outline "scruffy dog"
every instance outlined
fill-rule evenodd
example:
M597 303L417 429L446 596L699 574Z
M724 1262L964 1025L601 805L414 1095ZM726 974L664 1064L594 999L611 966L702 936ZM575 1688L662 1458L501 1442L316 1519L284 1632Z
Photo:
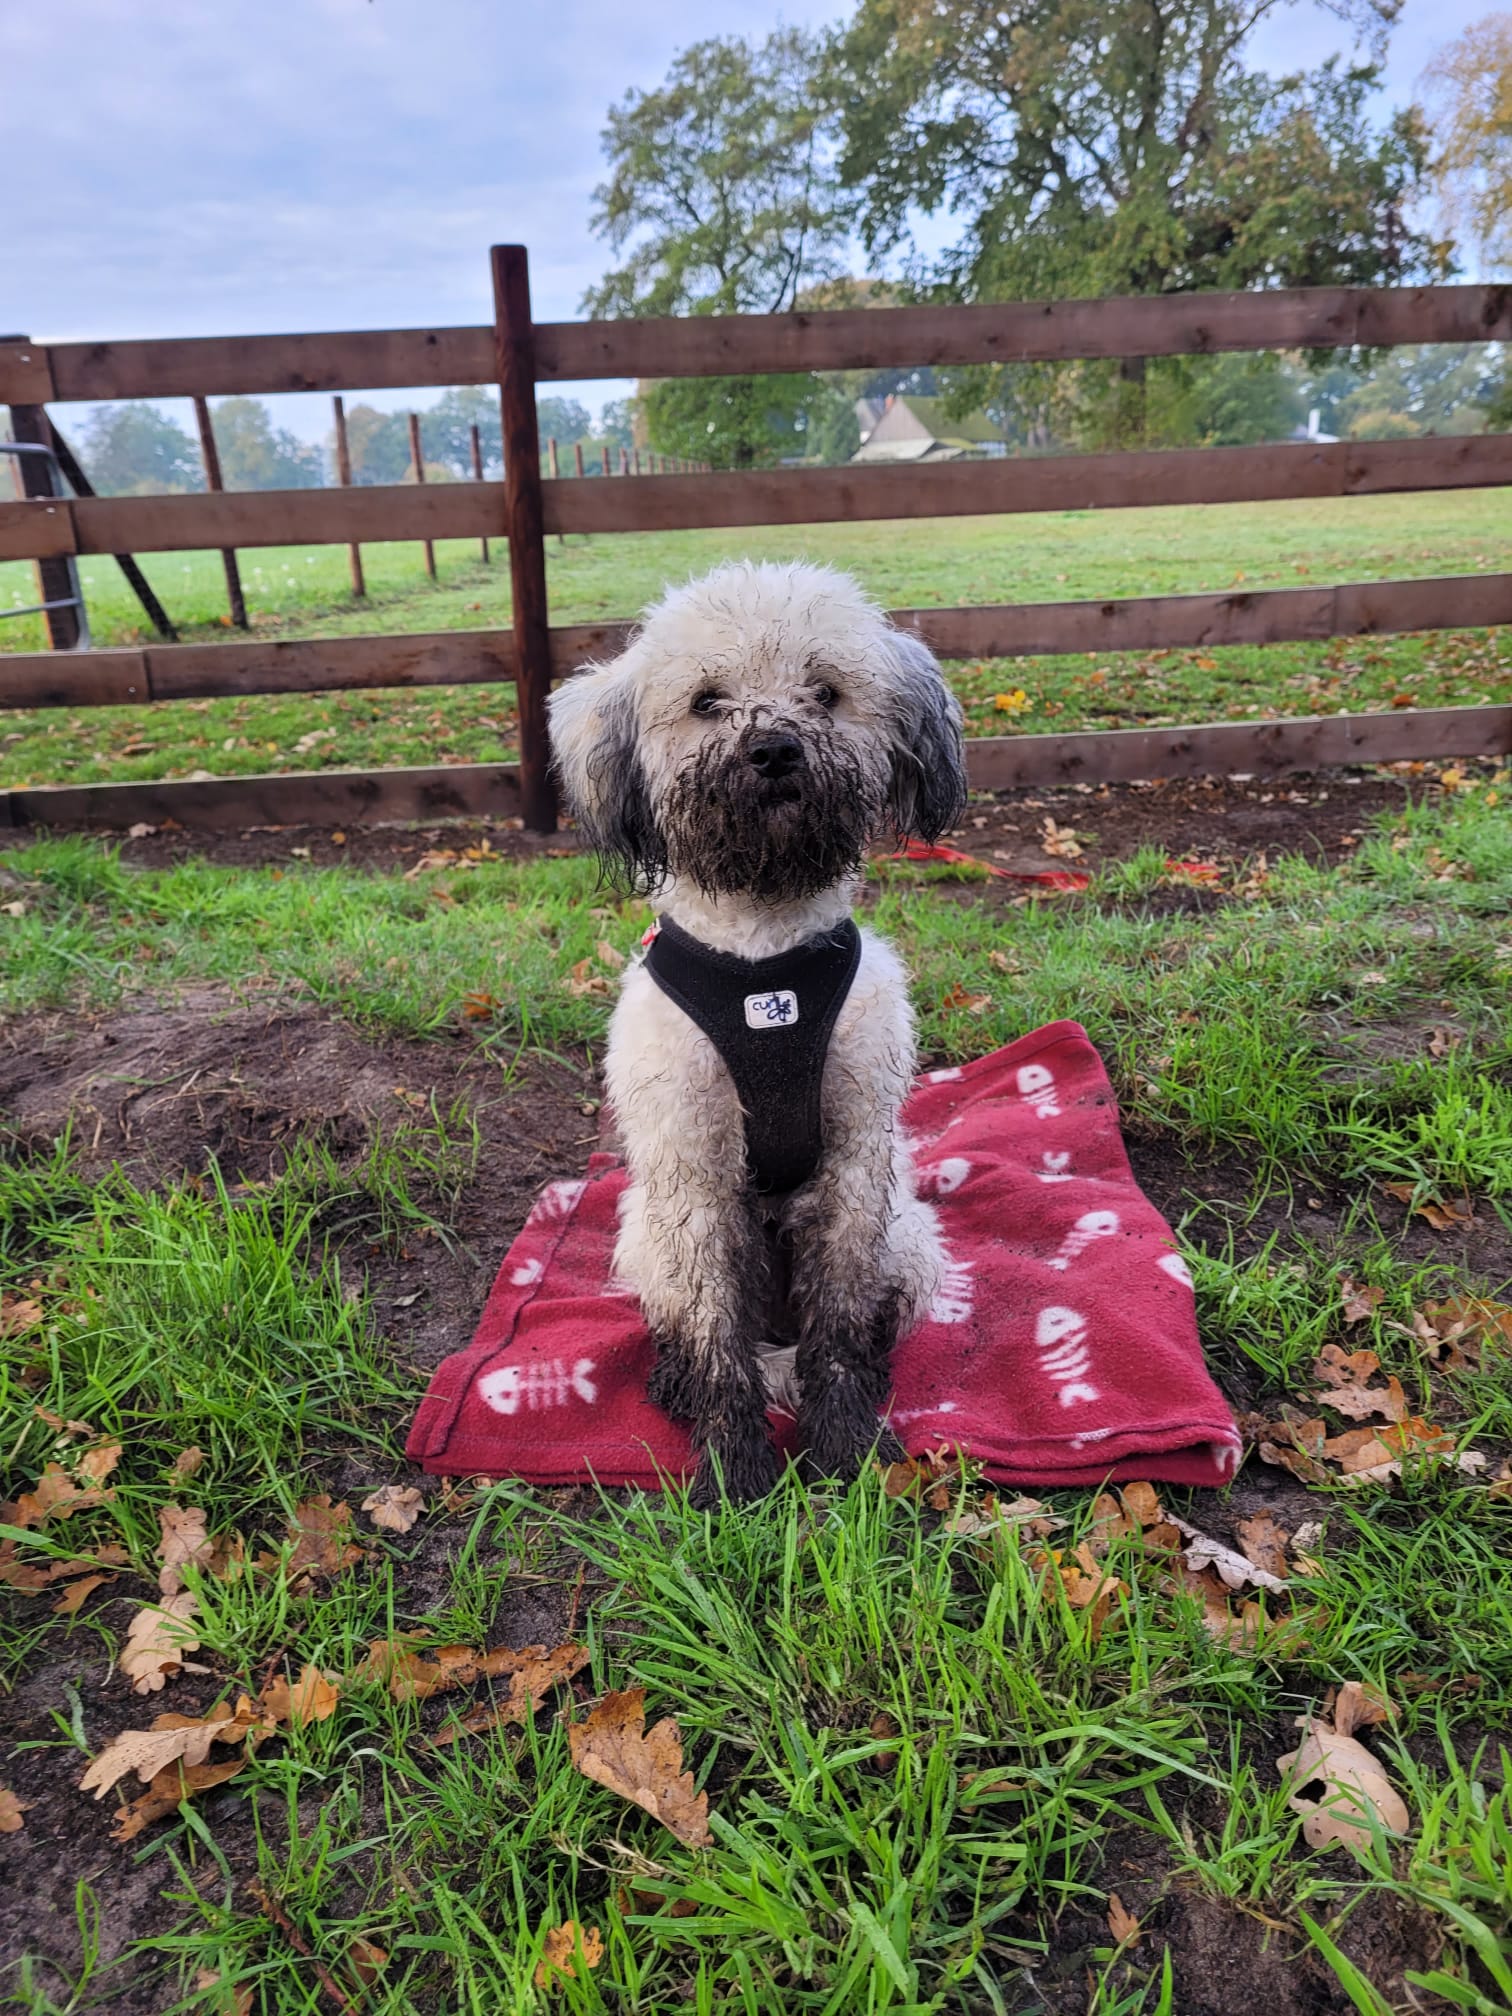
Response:
M809 1474L853 1478L872 1451L902 1453L878 1415L887 1398L891 1348L937 1292L945 1263L933 1211L918 1199L898 1112L914 1075L914 1035L903 970L892 948L851 921L865 846L883 832L933 840L959 817L965 797L960 709L927 648L889 623L850 578L813 565L730 564L664 597L619 659L566 680L550 703L554 751L565 794L590 844L653 897L661 922L645 959L629 968L611 1025L606 1081L630 1172L615 1268L637 1291L659 1351L649 1393L672 1417L689 1421L700 1455L693 1502L757 1498L775 1482L762 1357L789 1349Z

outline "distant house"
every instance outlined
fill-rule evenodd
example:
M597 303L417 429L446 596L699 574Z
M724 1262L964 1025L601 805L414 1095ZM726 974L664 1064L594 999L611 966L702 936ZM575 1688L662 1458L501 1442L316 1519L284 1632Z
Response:
M1300 425L1293 428L1290 438L1295 441L1304 442L1329 443L1335 442L1340 438L1336 435L1322 430L1320 424L1321 415L1319 409L1314 408L1309 411L1306 426Z
M943 398L898 393L882 403L864 399L857 400L855 409L861 432L861 445L850 460L859 463L908 463L1005 456L1009 450L1001 430L985 413L977 412L958 418L947 418Z

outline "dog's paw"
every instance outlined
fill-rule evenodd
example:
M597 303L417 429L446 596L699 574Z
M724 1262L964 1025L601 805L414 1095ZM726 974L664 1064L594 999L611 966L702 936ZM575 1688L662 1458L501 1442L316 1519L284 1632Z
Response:
M707 1449L701 1454L697 1471L689 1490L689 1502L694 1510L717 1511L723 1506L754 1502L767 1495L775 1485L778 1473L777 1451L769 1441L763 1440L758 1444L717 1451L717 1458Z
M801 1423L805 1444L801 1465L804 1478L812 1483L831 1478L847 1483L854 1481L871 1462L891 1463L905 1459L903 1446L891 1428L872 1419L866 1422L822 1415Z
M664 1342L659 1344L656 1360L646 1385L647 1398L673 1420L684 1421L692 1420L698 1412L698 1399L685 1355L675 1346Z

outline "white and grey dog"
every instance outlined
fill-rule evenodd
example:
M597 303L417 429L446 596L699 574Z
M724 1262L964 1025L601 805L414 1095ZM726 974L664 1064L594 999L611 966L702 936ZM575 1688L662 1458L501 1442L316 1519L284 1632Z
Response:
M960 709L927 648L889 622L848 576L806 565L731 564L664 596L619 659L566 680L551 700L551 732L564 793L591 845L652 896L662 921L647 958L629 968L611 1025L606 1084L631 1174L623 1205L615 1268L637 1290L659 1350L650 1396L672 1416L689 1421L700 1456L694 1502L759 1497L775 1480L761 1352L774 1344L794 1347L800 1429L810 1475L854 1477L873 1449L902 1453L878 1416L887 1398L891 1349L939 1288L945 1262L933 1211L918 1198L898 1114L913 1075L916 1046L904 972L893 949L850 919L867 842L884 833L934 840L959 817L966 796Z

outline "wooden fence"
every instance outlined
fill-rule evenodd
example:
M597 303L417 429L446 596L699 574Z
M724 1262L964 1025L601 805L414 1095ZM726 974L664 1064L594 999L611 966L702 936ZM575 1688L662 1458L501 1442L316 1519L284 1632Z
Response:
M501 392L504 481L123 498L37 497L0 505L0 559L295 544L498 537L509 542L512 629L0 656L0 707L88 706L240 694L513 681L520 723L519 763L0 791L0 824L152 821L225 826L518 811L536 831L557 823L545 722L550 683L624 637L626 625L549 626L544 547L547 535L1346 496L1512 484L1512 435L1129 452L928 465L641 475L588 483L541 474L535 386L568 379L686 376L1512 340L1512 288L1328 289L971 307L928 307L574 324L533 322L524 247L493 248L493 327L54 345L0 342L0 397L33 439L53 402L495 383ZM1512 572L1284 590L894 612L945 658L1224 645L1512 624ZM970 778L977 788L1286 768L1512 752L1512 705L972 740Z

